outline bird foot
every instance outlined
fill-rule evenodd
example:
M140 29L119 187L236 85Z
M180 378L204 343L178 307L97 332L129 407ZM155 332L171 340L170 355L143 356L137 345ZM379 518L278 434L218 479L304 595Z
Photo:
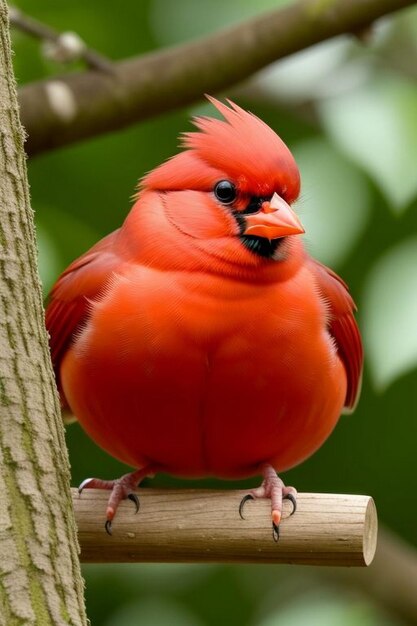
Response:
M87 478L79 485L78 492L80 495L84 489L97 489L110 490L111 492L107 505L106 512L105 530L110 536L112 533L112 523L118 507L121 501L125 499L130 499L135 505L136 510L135 513L139 512L140 504L139 498L134 491L136 488L145 477L153 477L153 472L150 467L146 467L124 475L118 479L112 480L105 480L94 478Z
M284 499L290 500L293 506L291 515L295 513L297 505L297 490L293 487L286 487L271 465L265 464L262 468L264 479L260 487L253 489L246 495L242 499L239 508L240 517L244 520L243 511L245 503L249 500L264 498L271 498L271 509L273 538L276 543L280 536L280 524L282 516L282 504Z

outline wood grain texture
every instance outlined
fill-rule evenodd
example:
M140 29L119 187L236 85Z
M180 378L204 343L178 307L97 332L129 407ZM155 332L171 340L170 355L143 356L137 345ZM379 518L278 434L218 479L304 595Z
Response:
M231 562L254 563L291 563L316 565L359 566L370 565L375 552L377 536L377 513L372 497L359 495L315 494L299 493L297 512L290 517L291 503L284 500L284 512L279 543L273 542L270 513L270 501L247 501L244 511L245 519L239 517L238 506L246 491L181 490L138 490L141 506L137 515L132 501L122 502L113 524L113 536L107 535L104 528L104 514L109 492L87 489L79 496L77 490L73 489L73 499L81 547L81 562Z

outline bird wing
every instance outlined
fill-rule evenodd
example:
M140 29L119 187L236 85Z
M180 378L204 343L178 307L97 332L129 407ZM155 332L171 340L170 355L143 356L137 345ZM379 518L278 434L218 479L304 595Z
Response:
M60 388L60 364L69 346L78 332L83 326L88 318L89 308L89 303L100 296L103 292L114 271L120 267L121 260L115 249L115 241L118 231L115 231L101 240L86 253L74 261L61 275L53 287L48 297L45 317L46 327L50 336L50 345L51 357L59 390ZM60 389L63 403L65 406L65 400Z
M347 390L345 402L345 408L351 411L355 408L359 396L361 384L363 361L363 348L360 333L354 315L356 307L345 282L333 271L317 261L311 258L312 269L320 292L328 307L328 329L335 341L339 355L344 365L347 376Z

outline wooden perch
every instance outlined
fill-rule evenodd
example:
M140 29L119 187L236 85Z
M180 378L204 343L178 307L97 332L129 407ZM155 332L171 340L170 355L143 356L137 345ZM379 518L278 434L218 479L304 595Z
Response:
M359 495L317 494L299 493L296 513L290 517L291 503L284 500L284 510L279 543L273 542L270 515L270 502L266 500L248 501L244 510L245 520L240 519L238 511L239 503L247 491L182 490L141 489L139 493L141 506L136 516L133 502L122 501L113 525L113 535L109 537L104 528L104 517L108 493L87 488L79 497L77 490L72 489L82 562L215 562L282 563L341 566L364 566L370 564L375 554L377 537L377 515L372 497Z

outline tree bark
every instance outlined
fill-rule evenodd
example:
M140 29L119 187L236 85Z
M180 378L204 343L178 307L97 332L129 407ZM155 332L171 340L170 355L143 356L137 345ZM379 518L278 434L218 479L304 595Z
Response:
M19 118L15 83L12 69L7 6L5 0L0 0L0 412L0 622L1 626L26 625L86 625L86 621L75 524L70 493L69 466L57 393L54 382L43 318L42 298L37 268L33 220L30 204L23 144L24 137Z

